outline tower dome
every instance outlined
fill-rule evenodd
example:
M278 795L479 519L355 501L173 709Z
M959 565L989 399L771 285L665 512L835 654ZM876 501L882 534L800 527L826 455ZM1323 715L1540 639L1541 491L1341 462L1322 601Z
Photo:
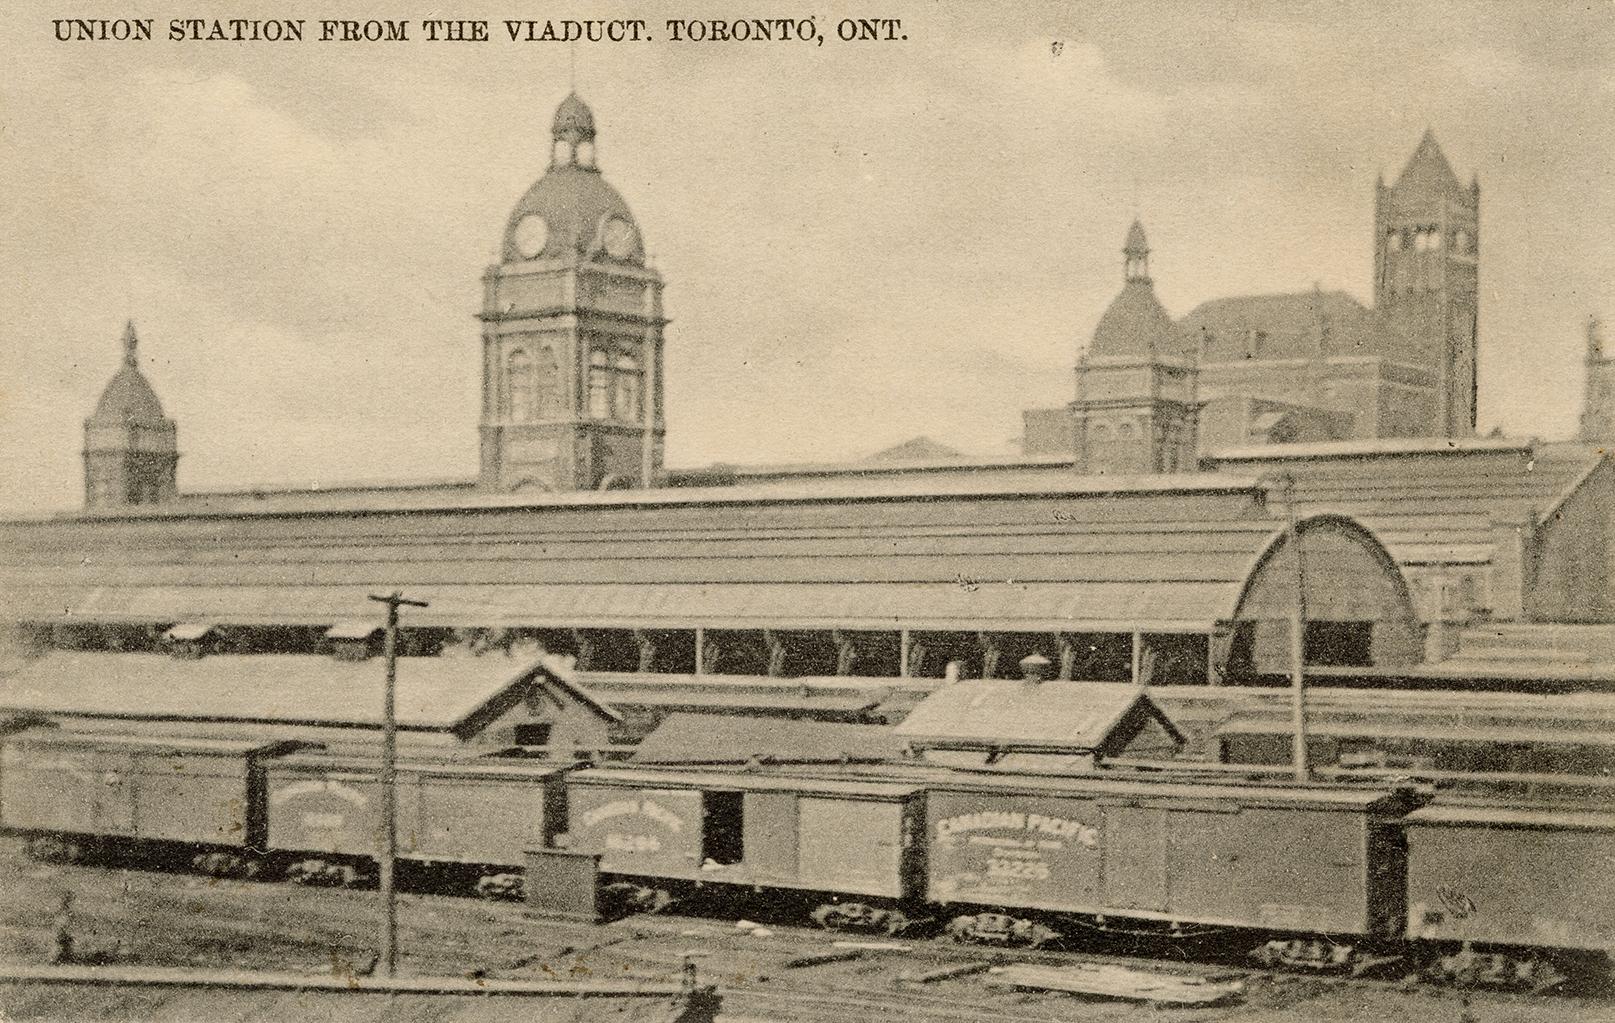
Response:
M1171 319L1155 295L1148 269L1148 247L1142 223L1135 218L1128 232L1124 246L1124 286L1102 316L1095 330L1089 353L1095 357L1130 357L1174 354L1174 328Z
M156 503L172 499L176 494L176 423L165 417L160 400L138 366L137 337L132 322L127 324L123 336L123 363L105 388L91 416L84 421L85 506L89 509L112 509Z
M138 340L133 324L128 322L123 337L124 357L122 365L106 386L89 421L97 425L137 426L151 428L161 428L168 425L160 400L149 382L139 369L137 350Z
M503 262L543 259L559 259L644 264L644 248L634 216L620 194L604 180L594 160L596 129L593 113L575 93L568 95L557 108L552 124L552 154L547 172L520 199L507 221L501 253Z

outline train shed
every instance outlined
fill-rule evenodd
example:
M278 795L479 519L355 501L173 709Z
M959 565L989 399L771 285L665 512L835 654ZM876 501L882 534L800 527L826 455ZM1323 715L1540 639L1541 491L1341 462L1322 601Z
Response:
M1370 531L1344 515L1303 518L1293 545L1273 510L1271 484L1227 473L1118 477L963 474L549 495L447 494L433 506L392 507L379 499L327 511L146 511L0 524L0 620L14 622L40 646L154 650L176 623L208 622L220 650L263 654L326 651L332 626L350 620L377 588L405 590L432 603L407 615L406 650L419 653L528 644L573 656L580 672L715 676L1001 677L1028 653L1048 657L1058 678L1205 685L1283 671L1288 658L1287 621L1297 598L1294 545L1300 546L1313 661L1403 666L1423 658L1421 627L1397 565Z

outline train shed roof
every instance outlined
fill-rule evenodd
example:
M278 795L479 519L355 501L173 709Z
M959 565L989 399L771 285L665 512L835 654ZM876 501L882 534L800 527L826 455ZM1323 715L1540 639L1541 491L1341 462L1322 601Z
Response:
M703 495L657 492L494 500L452 510L69 519L0 525L0 620L39 622L213 623L327 626L353 618L377 589L405 588L432 604L409 615L411 626L928 630L1205 632L1232 615L1251 568L1278 528L1263 506L1264 488L1233 476L1202 474L1129 480L1074 479L1005 487L1003 480L849 481L840 488L721 488Z
M1490 561L1495 543L1493 526L1543 521L1605 463L1603 452L1592 445L1500 438L1402 438L1229 448L1210 452L1200 460L1205 468L1275 481L1280 472L1294 476L1297 505L1307 514L1323 511L1351 515L1373 531L1400 564L1478 564ZM1283 515L1284 503L1276 493L1270 506Z

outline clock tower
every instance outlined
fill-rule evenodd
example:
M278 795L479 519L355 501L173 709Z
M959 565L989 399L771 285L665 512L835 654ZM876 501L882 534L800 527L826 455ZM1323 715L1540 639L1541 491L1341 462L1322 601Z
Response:
M645 264L644 241L625 201L602 177L595 160L596 130L592 112L575 93L563 100L553 118L549 168L517 203L504 228L499 261L485 272L482 314L483 394L481 421L481 486L499 491L531 488L558 491L656 485L664 459L662 278Z

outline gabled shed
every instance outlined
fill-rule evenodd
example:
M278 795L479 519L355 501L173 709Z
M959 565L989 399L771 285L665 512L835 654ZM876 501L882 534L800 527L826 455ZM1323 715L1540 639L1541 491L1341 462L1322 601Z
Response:
M894 731L895 736L924 753L926 760L963 766L973 764L1052 767L1091 767L1104 758L1126 755L1169 756L1183 747L1186 738L1142 688L1126 684L982 680L947 685L922 701Z
M32 662L0 681L0 713L33 713L79 729L129 728L131 722L147 723L164 734L297 739L330 745L373 744L381 731L384 673L380 664L295 655L226 655L186 661L153 654L56 652ZM605 744L607 727L619 719L615 711L572 679L570 668L560 658L546 657L532 662L492 655L478 658L407 658L399 660L396 703L400 742L426 745L598 747Z

